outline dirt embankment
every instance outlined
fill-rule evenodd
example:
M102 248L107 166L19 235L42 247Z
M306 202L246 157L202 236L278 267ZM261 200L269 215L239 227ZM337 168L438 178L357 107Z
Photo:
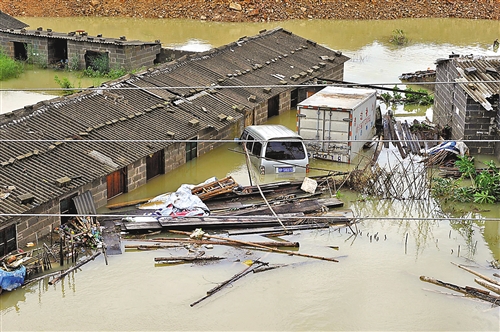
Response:
M500 0L41 0L1 0L0 5L1 10L13 16L44 17L98 16L107 17L116 16L125 17L148 18L181 18L214 21L237 22L245 22L278 21L296 19L389 19L412 18L439 17L500 20Z

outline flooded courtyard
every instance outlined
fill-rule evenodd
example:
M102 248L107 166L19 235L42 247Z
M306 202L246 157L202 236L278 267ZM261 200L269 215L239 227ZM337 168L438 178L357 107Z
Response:
M51 331L128 331L201 330L208 331L263 330L335 330L500 331L500 309L484 302L454 295L449 290L419 281L422 275L459 285L476 287L474 276L450 263L463 264L487 276L500 272L490 266L489 262L500 259L500 204L488 205L456 204L444 207L433 199L413 201L379 200L342 188L337 195L358 219L358 234L352 234L348 227L301 231L281 238L300 242L299 252L336 258L339 263L225 246L203 249L209 254L227 258L210 264L157 265L154 257L189 253L185 248L148 251L127 250L121 255L108 256L108 266L102 255L54 285L43 280L0 296L0 331L46 330ZM294 33L340 51L352 59L345 64L345 81L395 86L401 73L434 67L434 61L451 53L495 55L490 45L500 32L500 24L493 21L435 19L415 20L391 21L291 21L278 24ZM217 23L179 20L148 20L93 18L22 18L33 28L41 26L59 31L68 31L83 28L93 35L101 33L114 37L124 35L129 39L150 40L160 39L165 47L195 50L204 50L276 27L277 23ZM109 203L124 202L174 191L183 183L197 184L213 176L222 178L230 174L240 184L247 185L249 181L243 155L233 152L237 143L227 143L221 147L180 167L168 174L154 178L145 186L116 198ZM34 73L29 71L15 81L0 82L1 94L1 113L53 96L58 93L45 88L57 88L53 75L66 76L82 86L94 85L91 81L83 81L74 74L48 70ZM193 308L189 305L204 296L208 290L246 268L244 261L257 259L272 264L287 264L282 268L248 275ZM397 107L396 116L421 119L432 118L432 107ZM403 29L411 40L409 46L397 47L388 42L393 29ZM315 161L313 174L347 169L346 165ZM293 110L269 121L295 128L295 114ZM381 159L390 160L394 155L394 149L382 151ZM266 239L258 235L234 237L246 241ZM133 243L124 239L122 244Z

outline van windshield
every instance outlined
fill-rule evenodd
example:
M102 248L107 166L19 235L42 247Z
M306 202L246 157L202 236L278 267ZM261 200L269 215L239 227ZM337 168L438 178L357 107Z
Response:
M291 142L269 141L266 148L265 157L267 158L279 160L298 160L306 158L304 147L302 142Z

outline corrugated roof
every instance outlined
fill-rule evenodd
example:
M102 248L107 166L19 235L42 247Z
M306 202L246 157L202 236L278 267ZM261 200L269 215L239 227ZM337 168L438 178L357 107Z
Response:
M104 44L111 44L127 46L132 46L153 45L160 44L160 41L151 42L134 40L127 40L125 36L118 38L114 38L99 36L90 36L84 30L76 31L72 31L68 33L55 32L50 29L43 30L42 28L38 28L35 30L28 30L24 28L28 25L14 27L12 26L5 26L4 28L0 22L0 31L12 35L17 35L30 36L40 38L57 39L74 40L72 41Z
M15 18L0 10L0 29L21 29L29 26L25 23Z
M321 77L325 71L343 64L348 58L337 52L278 28L252 37L245 37L234 43L209 51L185 57L115 81L105 83L101 87L72 95L38 103L10 113L0 115L0 140L5 140L0 146L0 187L11 186L17 187L8 198L0 199L0 213L24 213L37 206L111 173L172 144L172 132L175 140L191 139L203 130L212 129L219 130L243 117L243 108L251 109L268 98L290 88L289 84L303 84L315 77ZM31 192L35 198L32 204L22 205L17 196ZM69 186L59 187L55 181L65 176L71 179ZM268 90L264 91L263 86L274 85ZM191 120L198 120L197 126L192 124ZM0 222L8 219L0 216ZM25 142L26 138L37 141Z
M472 99L481 104L485 109L489 111L493 110L493 106L488 99L494 95L498 95L500 90L500 56L491 57L479 56L466 56L454 58L452 60L461 76L455 79L460 85Z

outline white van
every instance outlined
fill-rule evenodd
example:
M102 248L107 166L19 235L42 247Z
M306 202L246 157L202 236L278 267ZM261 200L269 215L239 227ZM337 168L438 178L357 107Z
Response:
M251 161L259 170L261 175L272 174L309 173L309 160L307 151L302 139L298 134L282 125L253 125L245 128L240 138L242 144L245 144L247 150L250 156Z

